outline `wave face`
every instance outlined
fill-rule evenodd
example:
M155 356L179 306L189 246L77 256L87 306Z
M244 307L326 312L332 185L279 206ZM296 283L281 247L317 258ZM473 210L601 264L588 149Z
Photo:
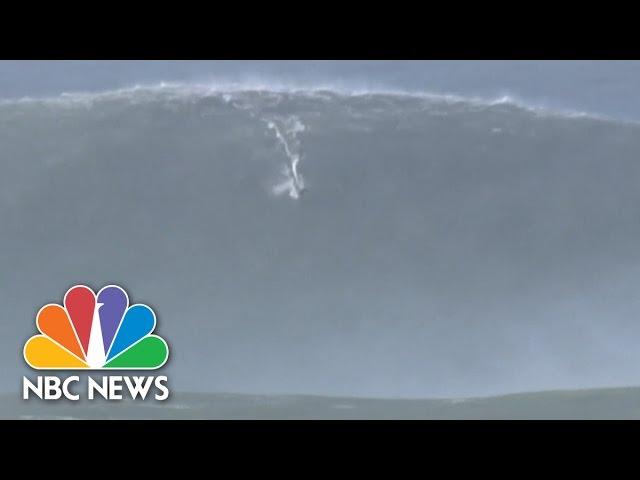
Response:
M159 315L159 333L169 341L172 354L167 368L173 390L311 393L397 397L477 395L511 391L637 383L640 237L640 126L618 122L525 109L508 102L481 102L449 97L326 91L208 90L171 87L123 90L94 95L69 95L47 100L4 102L0 107L0 193L2 301L6 316L0 325L0 388L12 391L22 370L20 354L23 342L33 333L35 313L41 305L58 300L75 283L124 285L134 301L149 303Z

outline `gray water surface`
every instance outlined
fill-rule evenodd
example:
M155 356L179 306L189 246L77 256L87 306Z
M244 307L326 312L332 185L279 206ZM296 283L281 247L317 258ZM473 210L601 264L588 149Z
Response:
M339 90L223 89L188 83L0 104L0 220L0 269L4 318L0 325L0 389L16 393L24 368L21 345L35 332L35 314L44 303L60 302L68 286L83 282L97 289L110 282L124 285L133 301L151 304L158 316L158 331L172 347L166 372L175 391L314 394L344 396L421 398L490 395L519 391L632 385L638 382L640 209L640 127L633 123L524 106L518 103L419 94L357 93ZM299 200L273 192L287 178L282 170L296 157L308 190Z

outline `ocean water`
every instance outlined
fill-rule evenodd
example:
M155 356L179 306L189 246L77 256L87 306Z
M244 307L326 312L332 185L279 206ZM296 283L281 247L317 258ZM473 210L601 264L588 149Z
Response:
M123 400L107 402L103 400L70 402L65 400L50 402L32 399L24 401L14 395L0 395L0 419L36 420L41 419L59 420L164 419L200 420L205 419L368 419L617 419L640 419L640 392L638 388L612 388L610 389L537 392L481 398L431 399L385 399L350 397L333 397L314 395L274 395L179 393L164 402Z
M53 96L66 92L87 92L106 91L138 85L155 85L163 81L193 84L231 84L242 87L269 88L276 86L299 88L339 88L355 90L397 90L406 92L451 94L492 99L510 96L525 104L603 114L625 120L640 120L640 98L636 93L640 75L640 61L459 61L363 61L359 60L327 61L246 61L202 61L0 61L0 98L13 98Z
M158 331L172 347L166 372L174 391L318 394L379 397L457 397L534 390L635 385L638 381L640 218L640 125L611 115L529 106L504 96L490 101L482 97L402 92L398 89L284 88L235 87L192 83L168 83L92 93L55 95L38 99L8 99L0 102L0 271L3 320L0 324L0 391L19 392L23 343L34 331L35 314L44 303L60 301L68 286L83 282L95 288L114 282L125 287L134 301L151 304L158 315Z

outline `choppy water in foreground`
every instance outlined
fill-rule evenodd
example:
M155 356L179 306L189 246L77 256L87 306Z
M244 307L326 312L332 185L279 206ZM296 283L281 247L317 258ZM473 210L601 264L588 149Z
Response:
M640 388L621 388L615 389L526 393L484 398L415 400L289 395L270 396L264 395L220 394L175 394L165 402L142 402L130 400L107 404L103 402L72 403L67 401L45 402L38 400L21 401L17 396L0 396L0 419L56 419L61 420L102 419L640 419Z

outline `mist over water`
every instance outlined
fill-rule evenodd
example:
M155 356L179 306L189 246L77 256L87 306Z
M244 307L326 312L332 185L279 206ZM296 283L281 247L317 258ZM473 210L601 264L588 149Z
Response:
M97 289L109 283L122 284L134 302L149 303L158 314L158 333L167 339L172 351L166 371L173 390L409 397L468 396L528 390L638 384L640 296L637 291L640 190L640 126L629 122L529 108L513 102L485 102L449 96L381 93L356 94L339 90L215 89L180 84L28 101L8 101L0 105L0 194L2 301L6 318L0 325L0 389L13 392L25 372L20 355L23 342L33 333L35 313L44 303L60 301L68 286L83 282ZM288 167L290 181L294 164L306 188L304 195L275 195Z

